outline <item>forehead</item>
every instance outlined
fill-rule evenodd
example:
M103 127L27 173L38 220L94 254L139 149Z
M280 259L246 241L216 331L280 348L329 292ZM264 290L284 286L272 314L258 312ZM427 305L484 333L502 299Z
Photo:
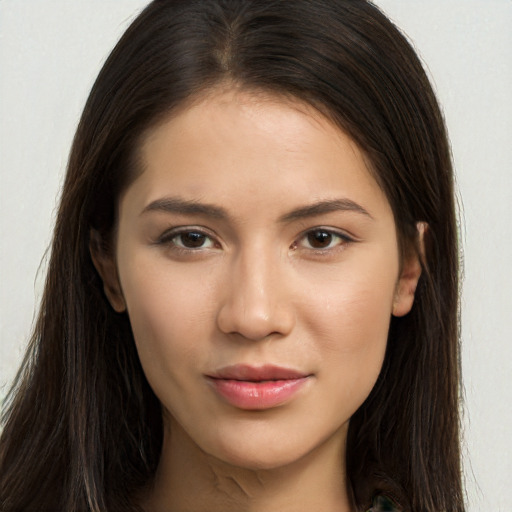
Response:
M283 203L285 199L300 203L328 199L341 194L357 196L361 200L387 202L369 170L364 154L353 140L337 126L311 106L297 99L265 93L228 89L206 95L175 112L146 134L140 149L142 172L129 189L137 190L139 201L147 203L165 194L184 195L189 199L205 200L235 204L237 198L246 193L244 204L257 202L258 196Z

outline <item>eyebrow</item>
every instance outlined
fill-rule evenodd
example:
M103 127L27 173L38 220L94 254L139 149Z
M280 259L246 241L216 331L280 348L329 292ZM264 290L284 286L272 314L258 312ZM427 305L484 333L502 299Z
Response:
M176 197L165 197L154 201L149 204L142 210L141 215L150 212L162 212L186 215L200 215L223 220L230 217L224 208L214 205L191 200L186 200ZM280 217L279 221L285 223L339 211L353 212L364 215L372 219L374 219L367 210L357 203L346 198L322 201L292 210Z
M373 219L371 215L367 210L357 203L349 199L344 198L342 199L337 199L322 201L303 207L298 208L286 214L280 218L280 222L288 222L340 211L345 211L359 213Z
M196 215L201 215L219 219L225 219L229 216L224 208L213 205L174 197L166 197L153 201L145 207L141 213L141 215L148 212L153 212L157 211L170 213Z

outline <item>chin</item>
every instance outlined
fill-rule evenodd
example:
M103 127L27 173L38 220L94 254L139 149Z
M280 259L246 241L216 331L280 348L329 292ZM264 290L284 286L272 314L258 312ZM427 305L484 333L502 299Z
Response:
M237 435L229 434L202 448L209 455L225 463L235 467L256 471L267 471L279 469L307 459L325 448L336 451L336 447L341 451L344 445L340 440L345 439L345 426L335 431L319 432L307 432L303 425L297 426L292 430L260 432L249 429L240 429Z
M244 451L246 453L232 452L226 452L218 454L216 458L229 465L243 469L255 471L266 471L275 470L289 465L302 458L303 454L296 453L279 453L271 447L261 450Z

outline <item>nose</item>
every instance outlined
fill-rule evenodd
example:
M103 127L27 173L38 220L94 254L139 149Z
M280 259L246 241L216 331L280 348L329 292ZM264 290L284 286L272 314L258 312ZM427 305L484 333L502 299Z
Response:
M285 336L292 331L295 321L291 295L287 292L286 277L283 268L283 263L278 256L273 258L255 249L251 254L239 255L231 266L223 300L218 311L217 323L220 330L227 334L238 335L243 338L255 341L265 339L272 335Z

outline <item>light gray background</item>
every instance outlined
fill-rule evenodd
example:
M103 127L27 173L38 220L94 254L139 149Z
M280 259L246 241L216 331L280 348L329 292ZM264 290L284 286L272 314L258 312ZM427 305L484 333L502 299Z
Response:
M461 237L465 254L465 278L462 302L463 367L466 396L464 446L469 512L509 510L512 445L511 327L512 249L512 180L510 176L512 157L512 0L376 0L412 40L428 67L447 118L463 209ZM105 57L146 0L0 0L0 399L4 396L18 366L34 317L34 310L41 292L45 266L38 267L50 240L55 208L73 133L87 94Z

